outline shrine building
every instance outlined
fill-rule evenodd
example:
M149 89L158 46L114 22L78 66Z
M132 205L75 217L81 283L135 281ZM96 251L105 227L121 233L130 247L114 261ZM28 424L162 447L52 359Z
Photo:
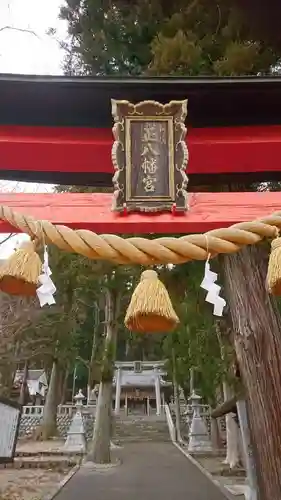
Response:
M145 415L150 415L155 414L160 416L163 411L165 401L171 392L172 383L165 380L166 373L163 361L129 361L124 362L115 362L115 373L113 381L114 392L113 393L113 404L116 414L125 411L126 414L135 413L142 413Z

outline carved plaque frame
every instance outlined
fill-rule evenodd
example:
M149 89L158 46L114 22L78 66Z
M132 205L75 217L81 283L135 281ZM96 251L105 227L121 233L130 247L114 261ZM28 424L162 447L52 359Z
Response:
M113 134L115 141L112 148L112 159L115 171L113 179L114 191L113 210L121 212L125 210L130 211L156 212L161 211L184 211L188 209L188 195L186 189L189 181L185 172L188 161L188 151L185 141L186 132L185 121L187 113L187 100L181 101L172 101L165 105L155 101L143 101L137 104L133 104L128 101L112 100L112 113L114 120Z

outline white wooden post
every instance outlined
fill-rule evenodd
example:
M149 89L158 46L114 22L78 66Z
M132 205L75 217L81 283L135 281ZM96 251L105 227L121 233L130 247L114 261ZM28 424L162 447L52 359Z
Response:
M125 396L125 414L127 417L128 413L128 396L126 391Z
M115 414L119 414L120 410L120 406L121 390L121 378L122 374L120 366L117 371L116 384L115 404Z
M150 398L151 397L147 396L147 416L151 415L150 414Z
M249 426L248 421L247 408L245 400L240 400L236 403L239 420L242 439L243 449L244 454L246 471L247 475L247 484L249 491L246 497L247 500L257 500L257 482L255 465L252 453L251 446Z
M157 373L155 373L155 385L156 403L156 415L160 415L161 413L161 396L160 385L160 381L159 374Z

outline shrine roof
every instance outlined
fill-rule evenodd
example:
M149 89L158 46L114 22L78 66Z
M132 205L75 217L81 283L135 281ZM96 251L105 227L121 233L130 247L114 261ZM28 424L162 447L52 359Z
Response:
M45 375L45 371L42 369L32 369L28 370L28 375L27 379L29 380L36 381L43 375ZM19 378L23 377L24 373L24 370L17 370L15 376L15 378Z
M30 76L1 74L0 79L0 125L32 125L107 128L112 126L111 105L111 98L129 100L136 102L143 100L157 100L163 103L189 98L187 123L193 127L203 127L280 124L281 108L281 78L277 77L195 78L162 77L144 78L100 77L93 78L87 77L47 76Z
M155 383L155 377L156 373L152 370L143 370L140 374L133 371L126 370L122 370L121 375L121 387L154 387ZM163 380L160 373L158 373L160 380L160 386L169 386L172 384ZM114 385L116 382L117 372L116 370L114 380Z

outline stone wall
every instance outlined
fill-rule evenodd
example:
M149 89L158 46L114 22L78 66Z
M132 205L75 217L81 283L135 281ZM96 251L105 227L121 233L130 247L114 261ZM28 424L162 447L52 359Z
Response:
M149 416L139 415L125 415L125 413L115 417L113 422L114 438L117 442L140 441L169 441L170 439L165 414L158 417L154 415ZM19 434L19 438L32 438L36 429L39 425L43 417L43 413L38 411L37 414L28 413L24 413L21 418ZM67 432L70 426L72 417L71 412L63 414L59 412L57 416L58 437L65 440L67 436ZM94 418L94 411L85 409L83 413L84 426L87 440L91 439L93 434Z
M22 414L21 418L19 430L19 438L31 438L39 425L42 419L43 415ZM68 414L63 415L61 414L57 416L58 437L65 440L71 421L72 417ZM86 438L91 439L93 434L94 416L91 412L83 414L84 425L86 433Z

